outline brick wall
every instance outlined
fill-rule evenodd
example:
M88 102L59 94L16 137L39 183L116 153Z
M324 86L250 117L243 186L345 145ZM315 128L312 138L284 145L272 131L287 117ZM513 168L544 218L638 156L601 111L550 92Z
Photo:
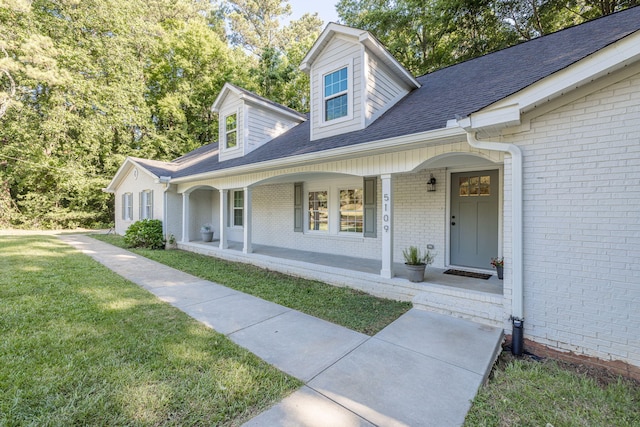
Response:
M294 227L293 222L293 196L294 186L291 182L286 184L267 185L256 187L253 191L252 203L253 207L253 243L310 251L373 259L380 259L380 239L347 236L317 235L311 235L293 231Z
M417 246L424 250L428 244L433 244L435 248L432 252L437 252L437 257L432 266L441 268L444 266L445 252L445 224L446 178L444 169L424 170L417 173L400 175L394 177L393 189L394 193L394 258L396 262L403 262L402 251L409 246ZM436 192L428 192L426 184L432 172L437 181Z
M293 231L293 184L268 185L256 187L253 192L253 243L260 244L373 259L381 259L381 211L380 207L381 193L381 184L379 180L377 188L378 192L377 226L378 238L369 238L342 236L325 236L297 233ZM394 176L393 188L394 194L394 257L396 262L403 262L402 249L415 244L425 250L428 244L433 244L438 255L433 265L441 268L444 264L445 248L445 230L444 226L445 206L445 169L436 169L417 173ZM426 192L426 184L432 172L439 183L436 192Z
M563 351L572 351L610 360L621 360L640 366L640 335L637 328L640 322L640 76L636 75L532 120L531 130L511 140L523 147L524 157L525 336Z

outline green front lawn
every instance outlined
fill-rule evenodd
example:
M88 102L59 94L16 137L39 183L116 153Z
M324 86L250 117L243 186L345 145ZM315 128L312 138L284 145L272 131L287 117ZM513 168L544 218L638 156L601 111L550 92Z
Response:
M179 250L167 250L127 249L135 253L190 274L329 321L372 336L410 309L411 303L378 298L356 290L331 286L321 282L294 277L242 263L231 262L212 257ZM120 236L95 234L91 237L126 249L125 240Z
M503 353L493 371L488 384L480 389L465 420L464 427L489 426L509 427L514 426L549 427L582 426L605 427L640 427L640 383L614 375L604 369L572 364L546 359L539 361L527 357L516 359L508 353Z
M191 318L53 237L46 236L16 237L2 236L0 240L0 372L0 426L126 425L130 426L181 425L238 425L298 388L301 383L277 370L216 332L200 324Z
M53 237L5 237L0 237L0 312L0 426L45 425L125 425L129 426L184 425L239 425L299 387L300 382L276 370L214 331L202 325ZM515 359L504 353L495 367L488 385L480 390L465 421L465 426L640 426L640 384L610 375L583 373L581 368L548 360ZM264 287L284 276L234 263L211 264L212 258L198 256L191 258L181 251L151 251L150 257L170 257L192 270L218 271L219 277L236 280L245 287L269 294ZM318 301L325 294L317 292L318 283L314 282L286 296L286 286L271 296L304 306L322 306L339 305L340 318L357 318L369 303L359 304L354 300L369 297L356 292L347 299L326 294L330 302ZM386 300L378 300L372 307L387 305ZM346 314L352 304L357 315Z

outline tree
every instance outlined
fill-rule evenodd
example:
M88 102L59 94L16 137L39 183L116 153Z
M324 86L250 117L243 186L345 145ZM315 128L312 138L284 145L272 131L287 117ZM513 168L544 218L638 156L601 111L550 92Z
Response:
M509 30L494 14L490 0L435 0L431 1L417 0L340 0L336 7L340 17L346 24L372 32L408 70L417 75L425 73L505 46L515 39Z
M127 155L164 159L173 157L212 139L209 107L229 69L224 44L214 26L208 2L185 0L45 0L12 0L11 5L0 8L0 32L2 47L7 54L0 62L5 88L11 88L10 82L15 81L15 95L5 113L0 131L0 181L8 185L12 206L18 206L19 216L12 216L13 225L41 227L71 227L112 221L113 197L101 192ZM173 69L172 78L159 72L164 66Z
M177 23L167 30L155 49L150 55L145 73L148 83L146 90L147 102L151 110L152 120L159 138L163 140L163 156L176 157L194 149L199 146L213 142L217 139L217 121L210 109L217 95L226 81L233 79L237 67L237 58L203 19L188 24L183 22Z
M287 0L236 0L228 2L226 8L229 12L230 38L232 44L249 53L248 61L250 65L248 79L240 83L248 89L268 98L297 110L307 111L309 107L309 80L307 75L298 70L298 65L317 38L321 30L322 22L317 14L306 14L299 19L290 22L286 27L282 27L280 22L291 14L291 8Z
M308 75L298 69L302 61L320 35L323 25L323 21L319 18L317 13L312 14L305 14L298 20L291 21L289 25L283 29L282 39L285 41L282 48L285 57L294 70L288 83L281 90L283 100L280 102L291 108L301 112L308 112L310 107L309 92L310 79Z
M579 23L615 12L637 4L637 0L574 0L568 1L564 0L498 0L495 5L496 13L499 17L510 24L522 40L529 40Z
M228 2L230 12L228 16L231 32L230 39L233 45L239 46L260 57L265 49L280 47L282 43L280 24L280 18L291 15L291 7L286 0L233 0Z

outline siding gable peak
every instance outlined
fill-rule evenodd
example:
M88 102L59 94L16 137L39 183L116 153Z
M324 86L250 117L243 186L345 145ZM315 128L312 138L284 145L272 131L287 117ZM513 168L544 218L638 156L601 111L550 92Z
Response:
M262 97L254 93L229 83L226 83L210 109L219 116L219 161L242 157L306 120L306 116L296 111Z
M370 32L330 22L302 61L300 69L310 75L311 87L311 113L310 140L314 140L364 129L410 92L421 85L386 49Z

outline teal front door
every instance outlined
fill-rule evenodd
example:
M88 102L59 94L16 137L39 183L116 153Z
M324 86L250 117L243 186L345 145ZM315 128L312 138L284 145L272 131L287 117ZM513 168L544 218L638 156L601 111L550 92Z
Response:
M457 173L451 174L451 191L450 236L451 240L450 249L450 265L455 266L489 269L491 258L498 256L498 213L499 195L498 174L498 170Z

